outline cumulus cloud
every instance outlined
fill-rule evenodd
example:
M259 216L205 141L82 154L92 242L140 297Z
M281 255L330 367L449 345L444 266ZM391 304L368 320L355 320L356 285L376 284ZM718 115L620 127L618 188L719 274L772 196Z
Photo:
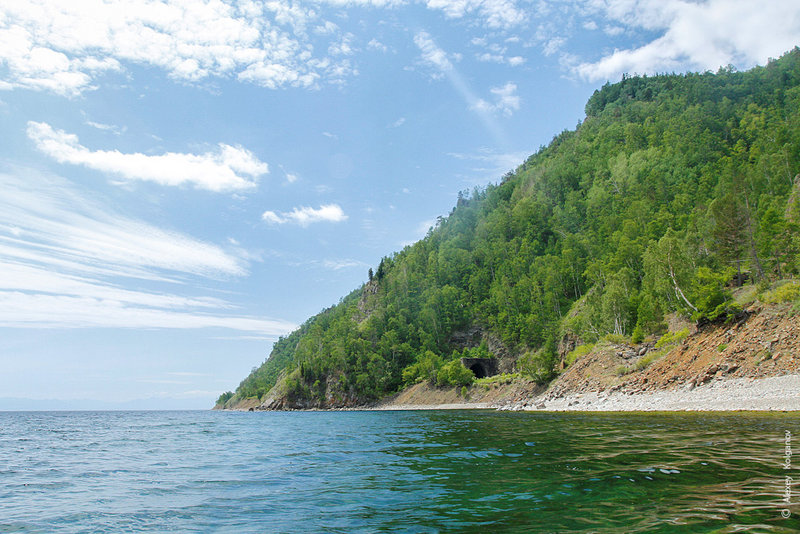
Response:
M684 0L606 0L602 2L593 1L588 4L609 19L622 25L659 33L659 37L639 47L616 50L597 61L579 63L572 69L585 79L593 81L615 78L624 73L652 73L676 70L715 70L721 66L732 64L742 67L749 67L789 50L796 45L800 34L800 3L793 0L775 0L768 2L754 2L750 0L711 0L701 3Z
M27 131L28 137L33 140L39 150L61 163L80 165L102 172L115 174L129 180L142 180L170 186L190 184L196 187L216 192L252 189L256 184L256 178L268 172L268 166L242 147L219 144L216 151L201 154L169 153L153 156L140 153L122 153L118 151L91 150L81 145L77 136L53 128L46 123L29 121Z
M490 92L493 96L493 101L489 102L483 99L479 99L473 104L474 109L483 112L498 112L510 117L515 111L519 110L520 104L520 98L516 93L517 89L517 85L511 82L509 82L500 87L491 88Z
M18 169L10 173L0 173L0 327L51 327L194 328L217 327L271 335L285 333L295 326L285 321L239 315L231 303L216 297L191 295L191 283L198 279L224 279L247 275L247 261L236 253L180 233L162 229L141 221L115 213L96 200L85 195L59 177L42 175L32 170ZM157 291L142 288L154 282L160 284ZM176 289L172 292L164 289L171 286Z
M0 4L0 64L5 71L0 81L0 87L7 89L18 87L50 91L72 97L90 88L100 74L123 70L126 63L150 65L165 70L172 78L193 83L211 76L236 78L271 88L286 86L311 87L341 65L327 58L315 56L313 47L307 37L306 26L318 16L314 9L281 2L256 3L252 2L231 3L209 0L119 0L111 3L100 0L65 2L54 0L22 0Z
M319 208L303 207L296 207L292 211L288 212L277 213L273 211L265 211L262 215L262 220L272 224L276 224L280 225L289 223L298 225L302 227L306 227L313 223L324 222L341 222L347 220L348 216L344 212L340 206L336 204L326 204Z
M345 58L355 52L352 37L330 20L325 20L326 8L347 9L358 7L381 9L409 8L411 0L318 0L308 3L201 0L86 0L67 2L56 0L19 0L0 3L0 89L23 88L46 91L72 97L95 88L104 74L128 73L130 65L144 65L161 69L172 79L194 83L214 77L235 79L269 88L287 87L316 87L321 83L340 83L346 78L357 74L356 66ZM514 0L422 0L422 4L448 18L472 17L480 25L493 30L505 30L523 24L527 19L526 11ZM366 48L386 51L386 46L373 38Z

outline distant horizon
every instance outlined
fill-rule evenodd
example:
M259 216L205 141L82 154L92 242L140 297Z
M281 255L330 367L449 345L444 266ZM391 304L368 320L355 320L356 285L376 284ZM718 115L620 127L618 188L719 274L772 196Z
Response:
M117 402L112 402L93 399L41 399L10 397L0 397L0 412L43 412L66 411L197 411L212 410L213 406L198 407L196 402L192 403L186 403L182 406L174 399L143 398Z

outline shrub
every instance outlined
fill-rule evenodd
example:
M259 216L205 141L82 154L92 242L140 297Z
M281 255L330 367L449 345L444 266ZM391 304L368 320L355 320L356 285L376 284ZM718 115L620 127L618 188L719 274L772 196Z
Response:
M730 291L725 289L725 284L733 277L733 270L729 269L718 274L706 267L702 267L697 270L695 278L695 286L692 294L697 310L692 316L695 321L706 319L712 321L724 316L726 320L730 320L741 310L741 306L734 301Z
M429 380L433 385L436 381L437 370L443 365L443 358L429 350L419 357L417 362L403 369L402 374L403 382L407 385L418 383L424 380Z
M474 373L462 365L460 359L455 359L443 365L438 371L436 375L436 383L440 386L464 386L471 385L475 378Z
M675 332L669 332L663 335L655 344L655 348L661 348L670 345L678 344L679 343L688 336L689 332L688 327L683 329Z
M641 325L637 324L632 333L631 338L631 343L637 344L641 342L644 338L644 331Z
M774 304L798 300L800 297L800 282L796 281L789 281L779 285L773 289L762 294L760 298L763 302Z
M545 349L541 349L535 352L528 352L520 358L517 365L520 372L540 384L546 383L555 376L555 364L556 360L555 353Z

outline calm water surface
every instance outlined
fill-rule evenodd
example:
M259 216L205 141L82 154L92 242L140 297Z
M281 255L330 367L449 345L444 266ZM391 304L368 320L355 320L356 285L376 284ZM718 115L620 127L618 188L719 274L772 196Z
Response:
M787 474L800 483L800 454L790 470L785 470L787 431L795 441L795 450L800 451L800 415L666 415L501 413L472 411L444 412L225 413L201 412L0 412L0 532L123 532L128 531L237 532L726 532L800 532L800 486L792 486L789 506L784 502Z

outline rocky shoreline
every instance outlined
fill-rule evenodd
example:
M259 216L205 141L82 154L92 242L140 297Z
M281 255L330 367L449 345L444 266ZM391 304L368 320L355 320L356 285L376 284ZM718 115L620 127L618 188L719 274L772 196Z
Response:
M694 387L690 385L679 389L641 392L590 392L569 394L558 398L536 398L523 402L509 403L495 408L506 410L563 411L800 411L800 375L787 375L765 378L742 378L720 379Z
M374 410L427 410L486 409L516 411L570 411L593 412L646 411L800 411L800 373L766 378L743 378L721 379L695 387L685 387L681 389L646 392L588 392L567 394L556 398L543 394L523 401L492 403L481 402L473 403L468 402L440 404L403 404L389 403L365 409Z

